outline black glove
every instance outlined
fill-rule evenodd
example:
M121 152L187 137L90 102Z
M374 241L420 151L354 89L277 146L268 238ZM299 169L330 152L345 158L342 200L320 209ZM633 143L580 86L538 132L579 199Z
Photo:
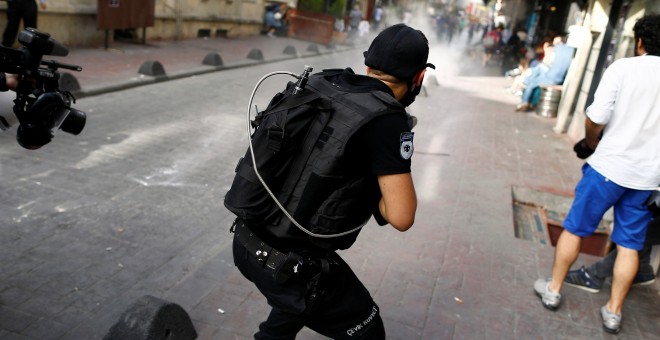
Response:
M574 145L573 149L577 155L577 157L581 159L585 159L587 158L594 153L594 150L589 147L586 142L586 138L581 140Z

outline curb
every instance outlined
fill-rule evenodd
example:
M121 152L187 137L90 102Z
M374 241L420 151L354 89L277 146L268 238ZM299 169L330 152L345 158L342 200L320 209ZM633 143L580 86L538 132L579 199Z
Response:
M321 52L316 44L311 43L304 54L297 53L292 55L286 53L282 56L266 59L257 60L248 58L245 60L219 66L201 65L195 68L171 74L167 74L155 76L140 74L138 79L131 79L119 82L101 85L87 89L77 89L70 91L77 99L99 95L133 88L157 83L216 72L252 66L262 64L271 63L295 59L302 59L310 57L316 57L322 55L347 52L359 48L363 48L363 44L349 45L340 45L345 48L339 48L335 45L325 51Z

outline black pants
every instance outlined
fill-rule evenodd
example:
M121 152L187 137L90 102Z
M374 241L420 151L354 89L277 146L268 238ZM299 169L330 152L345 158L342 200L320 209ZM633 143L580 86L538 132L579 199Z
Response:
M244 246L234 238L233 248L234 262L243 275L254 283L267 300L272 309L266 321L261 323L254 339L295 339L297 333L305 326L325 336L335 339L385 339L385 332L379 309L364 286L345 262L336 253L331 253L329 260L334 264L330 266L330 270L320 284L325 291L320 297L311 300L309 282L295 275L283 284L279 284L272 278L272 270L259 264L254 256L248 253Z
M24 23L24 27L29 27L36 28L37 24L37 13L38 9L35 0L7 0L7 24L3 36L2 45L8 47L12 47L16 39L19 30L19 26L22 18Z
M660 236L660 216L656 215L649 223L647 227L646 241L642 250L638 252L639 260L639 267L637 273L639 275L652 276L655 274L653 268L650 263L650 258L653 245L658 244ZM616 248L607 255L607 256L586 268L587 272L601 282L607 278L613 276L614 263L615 263L617 252Z

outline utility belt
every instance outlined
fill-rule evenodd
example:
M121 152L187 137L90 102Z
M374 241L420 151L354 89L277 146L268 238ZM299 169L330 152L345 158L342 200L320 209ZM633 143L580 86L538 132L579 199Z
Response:
M267 244L251 231L242 219L236 219L230 228L230 232L234 233L235 237L246 249L250 255L254 257L261 266L268 268L273 272L273 277L277 283L284 283L294 276L299 277L306 281L320 281L322 277L329 273L331 264L337 263L326 256L314 258L301 256L293 252L284 253Z

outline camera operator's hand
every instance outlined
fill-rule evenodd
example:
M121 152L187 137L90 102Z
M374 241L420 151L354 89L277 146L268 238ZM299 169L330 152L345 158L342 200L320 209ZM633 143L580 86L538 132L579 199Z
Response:
M19 79L19 75L6 73L5 74L6 85L8 89L13 90L15 91L18 85Z
M587 144L586 139L586 137L578 142L574 145L573 149L577 155L577 157L581 159L585 159L587 158L594 153L595 150L591 149Z
M31 77L27 77L15 74L5 73L4 74L0 73L0 83L5 83L0 85L0 91L4 91L9 90L15 91L19 88L19 83L26 82L31 86L35 86L37 81ZM2 79L1 75L4 75L4 82Z

